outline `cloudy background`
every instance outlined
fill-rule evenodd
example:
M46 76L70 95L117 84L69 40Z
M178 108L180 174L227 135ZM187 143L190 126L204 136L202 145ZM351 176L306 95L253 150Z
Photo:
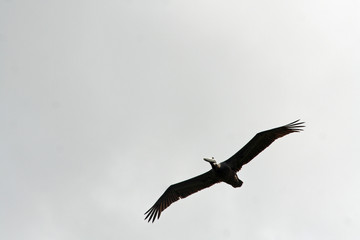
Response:
M117 0L95 1L40 1L0 0L0 238L6 240L151 239L359 239L360 233L360 141L358 135L360 131L360 67L360 5L358 1L344 0L266 1L262 0L228 1L133 1ZM240 190L220 184L173 204L155 224L143 222L143 214L158 198L169 185L207 171L210 165L201 158L214 156L219 161L225 160L251 139L256 132L286 124L299 118L307 122L305 131L278 140L238 173L244 184Z

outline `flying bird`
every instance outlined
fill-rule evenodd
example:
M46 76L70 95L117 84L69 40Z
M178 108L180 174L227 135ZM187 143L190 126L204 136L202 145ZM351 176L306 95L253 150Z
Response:
M217 163L214 158L205 158L203 159L211 164L211 170L193 178L169 186L166 190L150 209L144 214L146 215L145 220L154 222L155 219L160 217L162 212L173 203L182 198L185 198L190 195L213 185L217 183L224 182L236 188L241 187L243 183L238 177L236 173L246 164L250 161L277 139L291 133L302 131L304 126L304 122L300 122L298 120L283 126L258 133L242 148L227 160L220 163Z

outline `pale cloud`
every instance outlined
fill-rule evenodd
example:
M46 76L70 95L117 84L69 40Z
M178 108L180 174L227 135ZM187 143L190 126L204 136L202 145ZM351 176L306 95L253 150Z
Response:
M359 5L352 1L248 1L244 2L230 1L107 1L1 1L0 6L0 133L1 192L0 239L187 239L191 238L214 239L356 239L359 234L359 161L358 138L360 74L358 67L360 52ZM238 173L244 184L242 188L234 189L224 184L205 190L172 205L154 225L143 221L143 214L171 184L207 171L210 167L201 158L214 156L220 161L230 156L260 131L291 122L299 118L307 122L305 131L278 140Z

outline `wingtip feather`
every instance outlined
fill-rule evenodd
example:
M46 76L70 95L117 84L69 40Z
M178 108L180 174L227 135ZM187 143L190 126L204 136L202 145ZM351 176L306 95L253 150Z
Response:
M305 126L304 124L306 123L304 121L300 122L300 119L297 120L292 122L286 125L285 126L285 127L294 132L304 131L303 130L302 128L306 127Z

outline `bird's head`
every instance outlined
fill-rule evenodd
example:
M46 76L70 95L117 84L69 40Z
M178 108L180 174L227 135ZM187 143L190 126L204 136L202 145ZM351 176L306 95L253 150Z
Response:
M209 162L211 164L216 164L216 162L213 156L210 160L210 158L203 158L203 160Z
M220 168L220 165L216 163L215 159L214 158L213 156L210 160L210 158L203 158L205 162L206 161L209 162L212 168L212 169L216 170Z

